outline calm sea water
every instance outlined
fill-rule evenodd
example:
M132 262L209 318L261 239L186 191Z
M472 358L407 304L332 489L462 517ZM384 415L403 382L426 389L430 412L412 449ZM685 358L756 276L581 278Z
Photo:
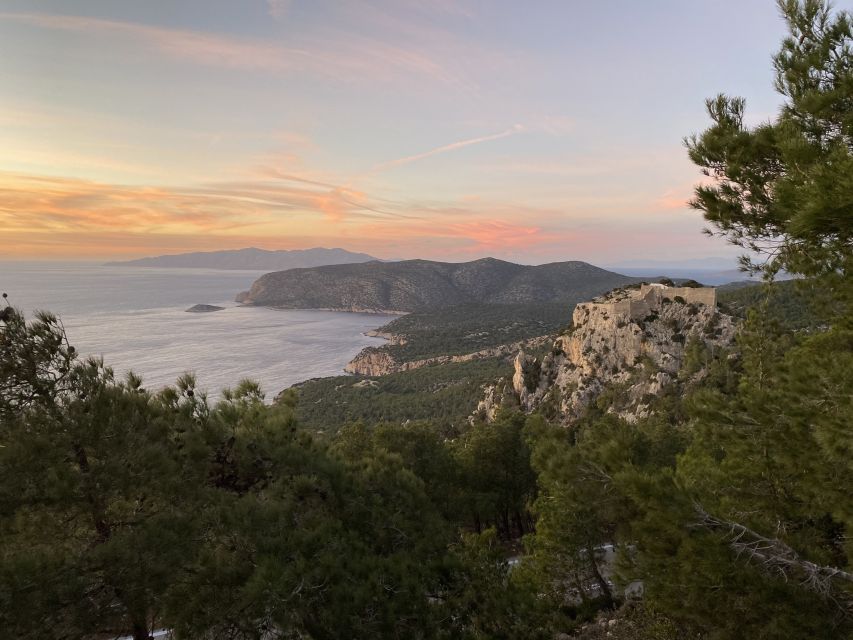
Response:
M119 268L90 264L0 262L0 290L8 293L10 302L29 315L38 308L60 314L72 344L84 355L99 355L121 375L131 369L143 377L146 387L153 389L170 384L184 372L195 372L199 386L215 397L222 388L235 385L243 377L259 381L269 398L285 387L312 377L340 375L345 364L363 347L384 342L362 335L366 330L376 328L391 320L393 316L312 311L288 311L238 306L234 301L235 294L248 288L262 272L195 269ZM184 310L195 304L215 304L226 309L210 313L188 313Z

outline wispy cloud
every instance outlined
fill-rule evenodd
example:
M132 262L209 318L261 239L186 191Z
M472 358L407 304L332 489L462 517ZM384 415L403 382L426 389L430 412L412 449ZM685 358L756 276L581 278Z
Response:
M417 77L425 77L445 83L464 84L457 72L427 49L401 46L352 33L329 30L300 36L294 46L285 46L273 40L244 38L209 32L161 27L138 23L91 17L34 13L0 13L0 20L49 29L94 34L104 37L139 43L167 56L186 62L230 69L284 73L303 72L332 78L349 83L359 79L386 81Z
M448 259L469 259L486 255L541 261L565 259L611 260L635 253L637 243L647 249L675 245L693 246L705 241L698 232L702 220L687 216L655 218L647 215L624 218L620 233L614 233L612 217L573 213L559 207L545 208L473 197L428 205L415 201L399 202L385 200L355 189L284 173L273 179L226 182L184 188L118 185L55 177L0 173L0 223L8 256L70 257L149 254L159 252L251 246L290 248L335 244L385 257L428 257Z
M517 124L499 133L483 136L461 140L438 147L416 154L399 158L376 165L370 169L369 174L373 174L416 162L434 156L458 150L467 147L501 139L517 134L524 131L524 126Z
M140 233L176 233L221 232L238 228L275 224L283 228L298 218L295 224L316 223L318 215L336 223L351 218L375 219L395 216L385 212L358 190L310 181L279 180L267 182L223 183L184 188L116 185L76 179L0 173L0 227L7 231L66 233L117 230Z

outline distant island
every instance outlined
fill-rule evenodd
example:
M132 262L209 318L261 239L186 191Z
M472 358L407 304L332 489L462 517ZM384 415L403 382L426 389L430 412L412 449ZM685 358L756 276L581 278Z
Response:
M294 309L323 309L368 312L409 312L470 303L516 304L521 303L574 303L613 288L634 282L636 278L608 271L580 261L560 262L534 266L520 265L492 258L462 263L449 263L421 260L409 260L389 263L375 262L288 270L266 274L254 282L250 290L236 296L240 303Z
M193 313L204 313L213 312L217 311L224 310L224 307L214 305L204 304L197 304L185 310L186 312Z
M202 268L236 270L283 270L297 268L309 268L317 266L360 263L378 260L368 254L352 252L339 248L315 248L300 250L265 250L257 248L243 248L245 249L186 253L143 258L134 260L107 262L105 266L131 267Z

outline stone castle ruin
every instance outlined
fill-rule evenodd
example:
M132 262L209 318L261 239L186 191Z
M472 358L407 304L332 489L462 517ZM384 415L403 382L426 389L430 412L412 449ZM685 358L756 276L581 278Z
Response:
M618 290L604 297L596 298L591 302L578 305L572 317L577 315L579 310L594 305L604 312L610 312L614 315L622 315L634 320L645 318L655 310L659 309L665 300L674 301L690 304L700 304L714 310L716 306L716 289L711 287L671 287L661 284L648 284L644 283L640 287L639 291L630 289Z
M618 289L575 307L571 329L556 338L551 351L540 360L521 351L516 357L514 376L488 388L474 418L492 419L499 406L518 406L526 411L532 411L547 403L566 424L580 416L591 402L606 389L618 389L620 416L632 421L643 415L650 398L661 393L665 386L684 383L682 369L687 345L694 340L711 352L732 342L735 330L735 320L717 310L715 288L672 287L661 284L641 284Z

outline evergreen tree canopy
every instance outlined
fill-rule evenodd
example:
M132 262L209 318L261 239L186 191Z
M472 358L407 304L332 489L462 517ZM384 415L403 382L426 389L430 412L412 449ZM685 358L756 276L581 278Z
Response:
M691 159L712 181L696 188L691 206L703 212L714 232L763 257L763 268L770 274L782 269L798 274L813 275L838 272L849 273L853 222L853 34L853 22L847 11L833 13L828 3L821 0L780 0L779 6L791 32L774 58L776 88L785 100L776 119L749 129L744 123L745 100L720 94L706 102L713 125L703 133L685 140ZM745 265L758 268L745 257Z

